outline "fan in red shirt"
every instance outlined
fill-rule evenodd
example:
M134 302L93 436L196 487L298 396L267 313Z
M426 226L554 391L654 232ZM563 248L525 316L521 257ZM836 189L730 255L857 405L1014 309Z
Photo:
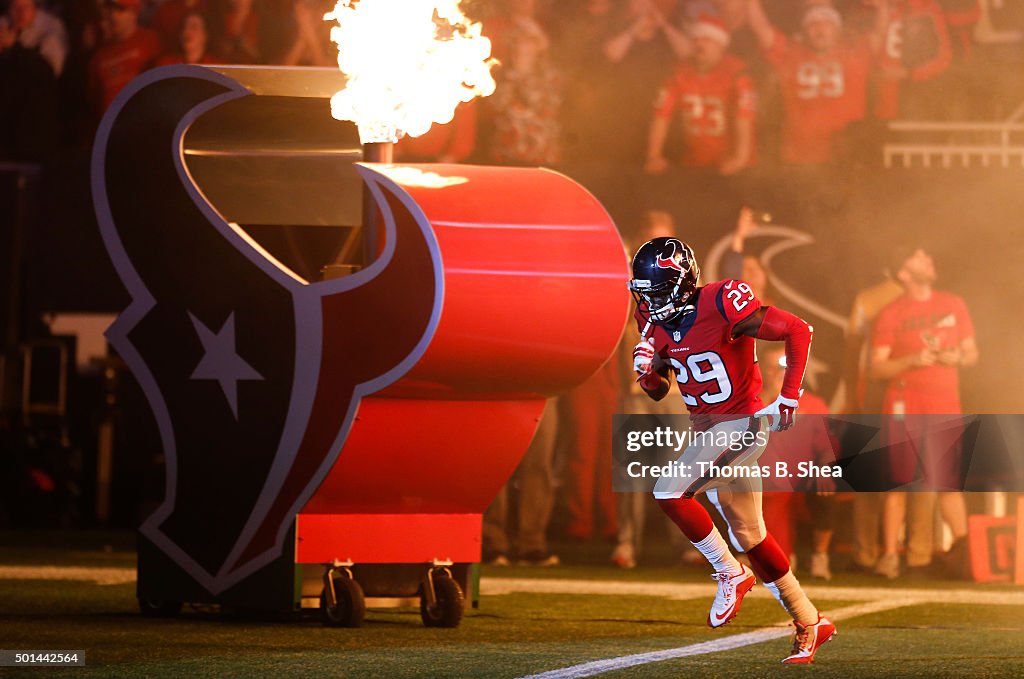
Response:
M843 131L849 123L864 119L866 112L869 75L875 52L879 49L885 24L879 19L874 33L855 40L844 40L841 15L831 6L815 5L808 8L803 17L801 41L791 41L770 23L759 0L750 0L748 20L768 61L774 66L781 87L785 117L782 133L781 156L783 162L794 164L819 164L829 161L837 134Z
M944 12L935 0L881 0L878 11L886 15L884 41L878 57L879 72L876 81L876 116L883 120L895 119L901 112L901 91L907 83L920 83L932 80L944 72L952 63L952 49Z
M659 237L645 243L634 255L630 288L638 302L636 317L642 340L634 348L634 370L639 384L652 399L661 400L669 390L668 375L673 374L696 431L712 433L711 440L696 440L685 449L677 462L690 471L689 476L660 477L653 490L659 505L714 568L718 590L706 623L715 628L732 621L758 576L792 617L797 628L792 651L783 663L810 663L817 649L835 633L835 628L810 602L790 568L788 558L764 526L760 479L741 474L724 478L702 468L710 462L717 467L746 465L757 459L766 445L769 420L773 431L790 429L794 421L813 331L803 320L778 308L764 306L747 283L732 279L697 287L700 272L691 248L676 238ZM784 342L787 366L778 398L766 408L758 396L763 382L755 359L754 338ZM731 543L749 557L750 568L739 563L702 505L693 497L704 492L728 524ZM735 444L723 446L717 441L723 435Z
M876 572L892 579L899 575L898 537L904 521L908 516L906 563L909 568L925 568L931 564L933 550L931 536L933 509L936 498L935 488L958 489L960 458L954 454L962 435L957 425L947 419L937 422L935 416L961 413L958 368L976 364L979 355L972 321L963 300L954 294L933 290L936 273L931 257L921 248L894 249L892 257L894 277L903 285L906 292L883 309L876 320L872 342L871 377L888 381L883 408L892 457L894 481L907 484L922 477L927 487L911 493L887 492L883 523L884 553L876 565ZM967 518L962 492L942 492L937 500L943 516L956 538L946 563L954 570L966 563Z
M974 365L978 357L973 323L963 300L955 294L932 289L936 275L933 260L922 248L904 248L893 255L895 277L903 284L905 293L886 306L878 315L873 332L872 374L875 378L888 380L882 412L892 413L896 410L916 414L957 414L961 412L958 367Z
M717 168L722 175L734 174L752 164L755 154L754 126L756 114L756 96L753 83L743 62L726 51L730 35L718 18L703 15L690 31L693 44L692 56L681 63L674 74L660 91L649 133L645 172L659 175L669 167L664 152L672 114L678 110L681 114L685 148L681 163L687 167Z
M154 31L138 26L140 0L110 0L104 4L105 17L110 27L110 37L93 55L89 64L89 90L99 112L105 111L121 89L136 76L150 67L161 52L161 41Z

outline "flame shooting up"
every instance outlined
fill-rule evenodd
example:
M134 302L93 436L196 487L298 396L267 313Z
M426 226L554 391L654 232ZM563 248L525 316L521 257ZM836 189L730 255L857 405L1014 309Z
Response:
M468 20L459 7L460 0L342 0L323 18L339 22L331 31L331 39L339 45L338 65L347 78L346 88L336 93L331 100L332 117L352 121L358 126L362 143L396 142L404 135L419 136L427 132L433 123L446 123L452 120L456 106L477 96L487 96L494 92L495 83L491 75L490 40L481 35L481 24Z

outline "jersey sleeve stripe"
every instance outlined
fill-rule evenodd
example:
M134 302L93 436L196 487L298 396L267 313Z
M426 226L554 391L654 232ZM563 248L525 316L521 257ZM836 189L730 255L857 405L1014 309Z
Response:
M728 323L730 320L725 310L723 300L724 286L720 286L716 294L716 305L719 312L725 321Z

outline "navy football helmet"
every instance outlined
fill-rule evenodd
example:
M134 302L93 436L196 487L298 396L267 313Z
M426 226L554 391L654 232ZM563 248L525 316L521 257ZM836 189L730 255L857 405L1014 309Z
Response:
M700 271L694 253L688 245L675 238L660 237L651 240L640 247L634 256L632 264L633 277L629 283L629 287L642 313L647 314L652 322L658 323L668 321L686 310L686 304L696 290Z

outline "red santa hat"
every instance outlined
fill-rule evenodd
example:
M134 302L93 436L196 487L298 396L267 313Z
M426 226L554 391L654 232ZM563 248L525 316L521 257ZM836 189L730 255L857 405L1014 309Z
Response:
M691 37L695 39L700 38L707 38L718 42L724 46L728 45L730 41L730 34L722 20L716 16L708 14L700 14L695 23L691 25L689 32Z

